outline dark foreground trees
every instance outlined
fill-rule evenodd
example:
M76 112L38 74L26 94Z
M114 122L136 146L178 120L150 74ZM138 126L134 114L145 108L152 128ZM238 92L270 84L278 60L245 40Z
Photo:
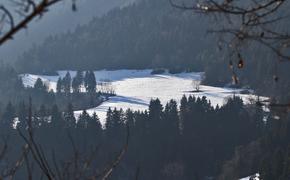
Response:
M90 159L94 159L83 175L87 177L93 173L102 174L104 169L111 166L122 153L122 160L118 160L120 164L115 168L111 177L113 179L133 179L137 176L141 179L203 179L207 177L216 177L221 173L223 161L230 159L237 146L245 145L263 135L257 132L264 132L263 116L257 112L249 112L247 107L243 105L241 99L236 97L229 99L225 106L213 108L210 103L205 97L201 98L191 96L182 98L180 111L176 101L172 100L163 106L158 99L151 101L149 111L139 112L128 110L109 109L104 129L100 126L100 122L96 114L90 114L86 111L82 112L80 116L75 118L72 113L70 104L65 113L60 113L56 106L52 107L51 112L43 113L47 116L41 117L36 115L32 121L34 125L33 136L38 146L42 150L52 171L58 176L56 167L59 167L61 172L69 173L71 177L80 176L79 171L75 174L71 159L77 158L79 168ZM8 130L12 136L10 142L18 142L13 144L13 149L20 151L18 147L23 144L23 139L19 138L16 129ZM128 149L124 155L124 144L128 143L126 139L128 125L130 129L130 136ZM20 176L27 175L24 163L16 174ZM30 167L37 167L37 162L34 162L33 157L29 156ZM40 168L34 168L35 177L43 172ZM258 172L259 166L244 172L247 173ZM20 121L19 126L22 130L29 127ZM14 157L16 152L7 154L8 159ZM70 167L66 170L66 165Z

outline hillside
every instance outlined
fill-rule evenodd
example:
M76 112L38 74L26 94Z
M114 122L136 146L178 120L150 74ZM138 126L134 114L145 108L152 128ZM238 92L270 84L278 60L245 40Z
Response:
M219 106L220 107L224 105L229 98L233 97L233 95L238 96L247 104L257 98L254 94L243 94L241 89L222 88L204 85L200 85L201 92L193 93L192 90L194 90L193 81L201 81L203 73L181 73L172 75L167 73L154 75L150 74L151 70L122 70L110 71L103 70L94 72L96 77L97 83L101 83L105 80L111 82L116 94L116 96L109 97L107 101L96 107L86 110L91 115L96 112L102 123L105 124L106 114L109 107L113 109L115 108L119 109L128 110L126 109L145 111L148 107L151 99L159 98L164 107L166 103L172 99L178 100L182 98L183 95L189 96L194 95L201 98L204 96L208 99L213 107ZM27 74L21 76L25 87L33 87L37 79L40 78L47 84L50 89L56 92L56 85L59 77L64 77L67 71L60 71L58 76L43 76ZM82 110L74 112L77 118L82 112ZM73 78L77 72L69 71ZM97 91L101 90L97 84ZM260 96L260 100L265 99Z
M106 68L110 69L131 68L139 69L160 67L175 68L193 68L196 70L201 70L202 64L199 60L198 56L202 49L204 49L210 41L205 38L205 23L199 16L195 16L191 13L182 11L171 7L167 0L153 1L155 0L144 0L126 7L115 9L109 12L106 16L94 18L88 25L80 26L73 31L48 38L44 43L31 49L21 56L16 64L19 70L23 72L36 72L53 71L63 69L83 70L86 69L101 69Z

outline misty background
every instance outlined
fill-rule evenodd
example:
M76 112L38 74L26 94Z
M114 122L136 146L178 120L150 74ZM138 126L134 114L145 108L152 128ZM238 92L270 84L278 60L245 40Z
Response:
M6 62L10 63L15 61L19 55L31 48L34 45L38 45L42 43L47 37L58 34L73 30L78 26L86 24L91 21L93 17L99 17L103 15L113 8L122 8L130 4L136 0L79 0L76 2L77 6L77 12L72 11L72 5L71 1L64 1L57 3L54 7L49 9L49 12L40 18L36 18L28 27L27 29L21 31L14 36L14 40L4 44L0 50L1 55L0 60ZM17 49L17 51L14 50Z

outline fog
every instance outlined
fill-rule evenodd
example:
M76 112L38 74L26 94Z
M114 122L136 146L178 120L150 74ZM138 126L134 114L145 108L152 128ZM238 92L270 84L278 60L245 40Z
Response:
M29 49L32 45L36 45L42 42L46 37L68 31L72 30L79 25L87 24L93 17L102 16L112 8L121 7L125 6L133 0L79 0L76 2L77 6L77 12L72 11L72 6L71 1L63 1L59 3L52 8L49 9L49 13L46 14L40 18L36 18L31 24L29 24L28 28L23 30L14 36L14 40L6 43L1 47L0 52L1 56L0 60L6 62L10 63L15 61L18 56L22 54L25 50Z

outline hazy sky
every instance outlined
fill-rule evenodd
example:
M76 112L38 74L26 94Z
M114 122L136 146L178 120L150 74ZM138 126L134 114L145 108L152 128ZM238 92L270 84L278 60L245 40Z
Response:
M16 35L13 40L9 41L0 48L0 60L8 62L14 61L17 57L34 44L37 44L43 41L45 37L50 36L48 35L64 32L75 28L79 24L84 24L89 22L93 17L102 15L112 8L125 5L132 0L77 0L77 12L72 12L71 7L71 1L66 0L50 8L50 11L44 15L41 19L37 19L29 25L27 30L23 30Z

